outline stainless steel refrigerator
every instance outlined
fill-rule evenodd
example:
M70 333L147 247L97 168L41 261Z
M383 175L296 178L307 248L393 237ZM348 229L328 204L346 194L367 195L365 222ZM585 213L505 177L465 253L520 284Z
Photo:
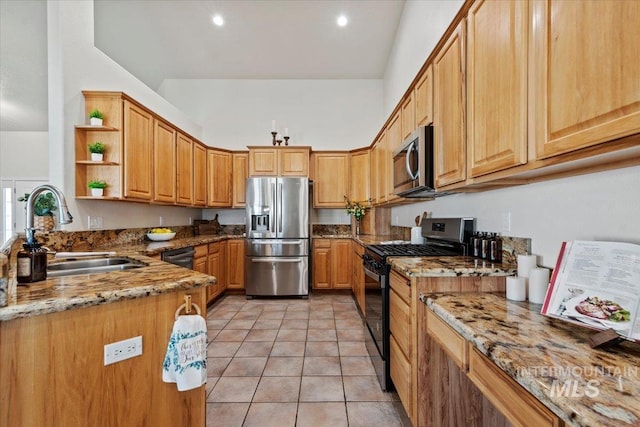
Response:
M245 290L248 300L254 296L308 296L309 282L309 217L310 187L308 178L288 177L253 177L246 180L246 190Z

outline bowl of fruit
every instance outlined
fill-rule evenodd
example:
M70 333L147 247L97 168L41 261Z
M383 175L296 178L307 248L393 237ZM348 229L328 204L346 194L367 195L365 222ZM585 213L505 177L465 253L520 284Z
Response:
M149 240L156 241L166 241L170 240L174 238L176 234L175 232L168 228L152 228L146 235Z

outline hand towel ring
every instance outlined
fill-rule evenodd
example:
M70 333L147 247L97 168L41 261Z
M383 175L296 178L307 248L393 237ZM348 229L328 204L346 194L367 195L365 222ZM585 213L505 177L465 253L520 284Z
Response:
M197 315L201 315L201 310L197 304L191 302L191 295L184 295L185 303L181 304L176 311L174 317L177 321L178 316L179 316L182 309L185 309L185 314L189 315L192 311L192 307L194 307Z

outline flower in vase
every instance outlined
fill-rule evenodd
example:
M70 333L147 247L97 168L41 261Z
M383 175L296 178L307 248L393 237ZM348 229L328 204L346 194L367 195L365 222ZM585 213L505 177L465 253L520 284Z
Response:
M371 199L364 201L351 201L344 195L345 204L345 208L347 213L355 217L356 221L360 221L364 217L366 213L371 207Z

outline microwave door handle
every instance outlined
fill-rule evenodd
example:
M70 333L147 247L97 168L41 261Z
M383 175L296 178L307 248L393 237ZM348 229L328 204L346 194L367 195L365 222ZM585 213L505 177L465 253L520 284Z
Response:
M410 159L411 154L414 149L415 145L415 142L413 142L407 147L406 160L406 169L408 174L412 181L418 179L419 175L419 170L415 173L411 170Z

